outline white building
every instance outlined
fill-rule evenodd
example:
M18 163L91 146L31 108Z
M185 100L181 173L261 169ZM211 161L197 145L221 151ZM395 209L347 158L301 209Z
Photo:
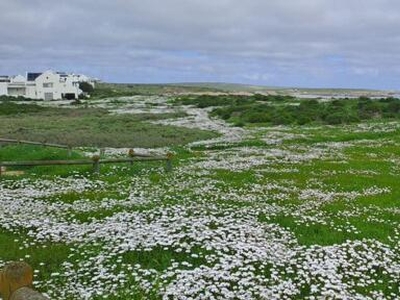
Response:
M47 71L43 73L27 73L26 77L19 75L12 77L4 76L0 76L0 95L19 96L34 99L52 100L61 99L77 99L82 92L79 88L79 83L85 81L93 85L95 84L87 77L88 76L63 73L59 72Z
M46 71L35 79L36 89L36 98L39 99L49 100L58 99L76 99L82 91L79 88L79 82L75 80L73 74L72 76L64 73L55 73L50 71Z
M5 95L9 94L7 92L8 85L10 81L10 80L9 76L1 76L0 74L0 97L1 95Z
M26 84L25 86L26 78L21 75L16 75L18 76L10 77L10 82L8 83L7 90L7 95L12 96L25 96L26 94Z

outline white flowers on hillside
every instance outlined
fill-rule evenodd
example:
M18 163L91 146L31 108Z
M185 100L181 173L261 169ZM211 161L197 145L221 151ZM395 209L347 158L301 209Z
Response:
M365 186L331 184L328 179L338 176L377 176L379 171L343 167L350 154L346 150L356 145L359 141L316 143L301 143L300 147L284 141L305 139L312 133L296 133L291 128L256 129L248 130L226 126L223 122L208 119L204 110L190 108L191 117L162 122L217 130L223 134L221 138L191 145L205 148L198 156L174 165L174 171L159 181L151 177L153 170L142 171L123 182L110 182L81 175L50 179L37 178L0 181L0 229L17 233L26 232L27 237L18 240L22 248L49 243L61 243L69 246L70 254L54 273L36 285L54 299L99 299L118 294L128 298L136 294L155 295L165 299L399 299L400 265L400 210L396 207L362 206L355 203L369 197L391 195L392 189L376 183ZM328 230L328 238L338 236L338 242L303 244L299 232ZM363 232L362 222L391 227L384 242L373 237L373 232ZM318 172L311 167L314 162L329 162L339 169ZM325 206L341 204L344 209L328 210ZM266 144L243 146L244 142L253 140ZM137 101L123 98L123 102L132 107ZM127 166L119 166L110 172L118 171ZM155 97L161 106L168 104ZM0 267L7 262L0 257ZM95 200L90 194L100 195ZM109 155L119 154L110 150Z

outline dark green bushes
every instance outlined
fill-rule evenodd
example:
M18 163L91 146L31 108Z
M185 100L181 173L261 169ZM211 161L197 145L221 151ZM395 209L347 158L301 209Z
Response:
M0 115L9 115L27 113L34 113L43 111L47 110L47 108L40 106L36 104L20 104L10 101L1 101L0 104Z
M29 100L35 101L35 99L28 98L21 96L13 96L1 95L0 98L0 102L11 101L31 101Z
M284 103L289 102L294 100L294 98L290 96L274 95L268 95L256 94L251 96L237 95L211 95L189 96L184 96L176 99L176 103L183 105L193 105L200 108L210 107L217 106L238 106L252 104L258 104L264 102Z
M79 87L84 93L91 94L94 92L94 86L87 82L80 82L79 85Z
M214 95L201 95L199 96L186 96L178 98L176 102L182 105L193 105L197 107L202 108L216 106L234 106L243 105L247 103L253 103L256 101L249 97L230 95L222 95L218 96Z
M387 119L400 118L400 99L392 98L371 99L366 97L361 97L357 99L347 99L349 98L323 101L313 100L303 100L299 103L287 101L291 99L273 96L254 95L256 96L236 98L238 97L225 96L220 100L216 95L211 98L192 98L184 100L184 102L197 105L199 107L220 105L212 111L211 115L220 117L225 120L241 125L250 123L257 124L278 125L282 124L287 125L326 124L336 125L353 123L373 119Z

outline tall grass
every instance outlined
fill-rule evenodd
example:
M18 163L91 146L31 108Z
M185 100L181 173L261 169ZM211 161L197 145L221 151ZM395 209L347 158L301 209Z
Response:
M217 137L216 133L208 131L172 126L158 125L147 122L147 121L181 116L181 114L168 114L150 115L146 114L128 115L110 115L105 110L80 108L76 109L53 109L49 111L44 108L37 111L36 105L33 109L29 108L22 115L16 114L15 110L10 110L8 115L0 116L0 137L31 140L41 142L57 143L77 147L87 146L102 147L159 147L185 144L196 140Z

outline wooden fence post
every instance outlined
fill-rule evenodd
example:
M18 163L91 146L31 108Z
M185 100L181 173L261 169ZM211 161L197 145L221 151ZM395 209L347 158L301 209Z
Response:
M133 149L129 149L128 154L128 155L131 159L130 164L133 165L133 159L135 154Z
M104 148L100 148L100 152L99 153L100 157L104 157L105 153L105 149Z
M166 167L166 171L168 172L172 171L172 162L173 154L170 152L168 152L166 156L167 156Z
M93 163L93 171L95 174L99 174L100 172L100 157L99 155L95 155L92 157Z
M68 150L67 151L68 157L71 157L72 155L72 147L70 146L68 146Z

